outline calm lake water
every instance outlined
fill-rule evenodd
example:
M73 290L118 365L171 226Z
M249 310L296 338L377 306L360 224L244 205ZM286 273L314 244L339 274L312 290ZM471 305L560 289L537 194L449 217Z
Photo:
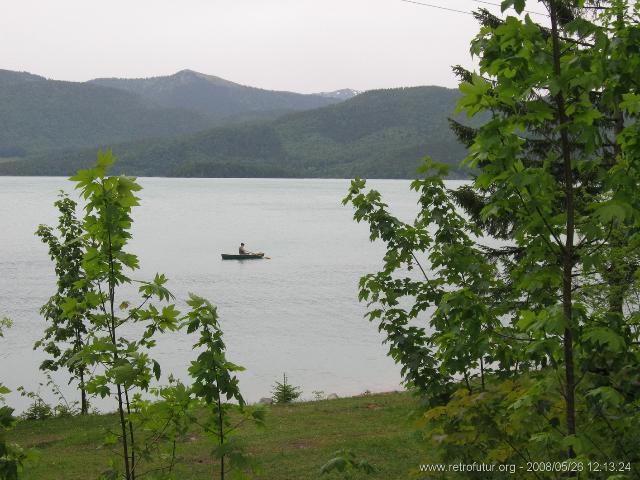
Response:
M270 395L272 385L285 372L292 383L302 387L304 398L313 398L313 390L346 395L398 389L400 385L399 369L389 357L375 326L362 318L366 307L357 301L357 283L360 276L380 268L383 246L369 243L367 226L352 222L352 208L340 205L349 185L349 180L211 179L176 179L142 178L141 206L134 210L134 238L128 250L139 255L142 268L131 276L137 279L149 279L157 272L165 273L181 307L189 291L211 299L218 307L228 349L228 358L248 369L240 375L241 388L249 402ZM0 313L13 319L15 324L0 341L0 381L14 390L19 384L35 391L44 378L37 368L44 355L31 349L46 325L37 310L55 290L54 272L45 247L33 234L39 223L56 223L56 211L52 205L60 188L71 192L74 185L62 178L0 177ZM179 378L186 378L186 369L194 354L191 348L194 338L183 333L162 337L154 354L163 366L164 377L170 372ZM370 181L385 197L395 213L408 221L415 213L417 196L408 189L409 181ZM272 260L238 262L221 260L220 252L235 253L241 240L251 250L265 252ZM12 393L9 402L22 409L27 401ZM99 408L111 409L111 403L95 402ZM57 379L67 393L63 375ZM120 300L134 297L127 292ZM50 399L46 389L40 391Z

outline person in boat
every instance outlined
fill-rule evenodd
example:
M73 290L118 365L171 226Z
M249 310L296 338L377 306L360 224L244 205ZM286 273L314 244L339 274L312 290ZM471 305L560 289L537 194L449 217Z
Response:
M245 248L245 244L243 243L241 243L239 249L239 254L242 255L247 255L252 253L250 252Z

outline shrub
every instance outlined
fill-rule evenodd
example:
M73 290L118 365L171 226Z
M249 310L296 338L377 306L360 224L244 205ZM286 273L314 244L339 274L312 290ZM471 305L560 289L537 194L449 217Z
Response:
M283 404L290 403L299 398L302 393L300 387L291 385L287 381L286 372L283 376L283 382L276 382L273 388L272 396L274 403L279 404Z

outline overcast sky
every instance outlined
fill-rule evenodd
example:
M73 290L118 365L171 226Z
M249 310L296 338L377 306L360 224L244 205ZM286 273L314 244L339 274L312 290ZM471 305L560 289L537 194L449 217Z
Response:
M30 71L53 79L82 81L98 77L144 77L170 74L186 68L222 77L240 83L264 88L302 92L326 91L349 87L360 90L415 85L457 85L450 68L453 64L473 65L469 52L469 42L478 29L472 16L408 3L400 0L85 0L2 0L3 7L0 13L0 68ZM472 0L423 0L428 3L464 10L476 9L480 5Z

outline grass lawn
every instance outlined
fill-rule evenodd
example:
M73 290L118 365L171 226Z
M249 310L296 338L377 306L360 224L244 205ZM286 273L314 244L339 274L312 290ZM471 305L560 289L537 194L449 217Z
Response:
M269 407L267 415L267 428L261 431L249 426L240 434L249 452L253 454L261 465L260 479L296 480L344 478L336 475L320 475L319 468L339 449L348 449L377 467L379 471L371 476L355 475L349 478L394 479L409 478L420 462L420 446L413 436L414 428L408 416L418 403L410 394L404 392L373 395ZM102 447L105 429L116 426L116 417L112 415L94 415L85 417L59 418L42 421L23 421L11 432L10 440L38 452L34 460L30 461L21 479L38 480L75 480L96 479L114 455L108 447ZM180 445L178 452L177 479L212 479L215 466L210 456L211 444L195 430L186 443Z

